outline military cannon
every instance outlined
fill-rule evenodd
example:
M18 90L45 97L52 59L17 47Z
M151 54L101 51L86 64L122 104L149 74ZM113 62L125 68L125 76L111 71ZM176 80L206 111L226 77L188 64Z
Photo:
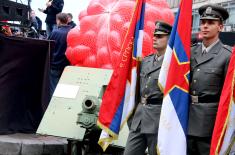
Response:
M96 125L97 120L100 106L102 100L94 96L86 96L82 103L82 111L78 114L78 118L77 123L81 125L81 127L89 129Z
M47 109L45 113L37 131L38 134L58 136L61 137L66 137L68 140L68 154L73 155L79 155L89 153L96 154L102 154L103 152L101 148L97 143L101 132L101 130L96 124L99 113L99 110L103 95L110 79L112 74L112 70L92 68L70 66L65 68L58 85ZM113 142L108 148L104 154L121 154L125 146L129 131L126 125L122 130L119 135L119 139Z

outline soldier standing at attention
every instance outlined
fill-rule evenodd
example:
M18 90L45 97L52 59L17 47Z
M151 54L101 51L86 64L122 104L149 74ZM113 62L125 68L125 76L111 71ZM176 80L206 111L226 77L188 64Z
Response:
M125 147L124 155L144 155L145 151L148 146L149 155L156 155L157 135L158 128L161 109L162 102L163 98L163 94L158 86L158 79L164 55L167 45L170 33L172 28L169 24L162 22L156 22L156 26L153 39L153 48L157 50L157 53L150 55L143 59L140 70L140 104L139 102L131 124L129 136L127 142L126 149Z
M213 130L219 101L229 62L231 53L231 48L223 44L219 39L219 34L223 28L223 23L229 16L228 12L223 8L219 6L212 4L208 4L210 5L205 5L199 8L200 20L200 27L202 38L203 39L202 44L198 44L192 47L191 52L191 71L190 92L192 101L190 105L189 117L188 136L188 155L209 155L211 139Z

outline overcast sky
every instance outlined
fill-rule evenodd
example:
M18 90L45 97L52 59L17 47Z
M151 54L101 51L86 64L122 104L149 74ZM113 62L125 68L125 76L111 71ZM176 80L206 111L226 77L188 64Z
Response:
M64 7L63 12L68 13L68 12L72 13L74 17L73 19L78 25L78 15L82 10L86 9L90 1L91 0L64 0ZM46 0L32 0L31 5L32 9L35 10L37 16L43 21L45 21L45 19L46 15L38 11L38 8L45 8L45 6ZM27 0L22 0L23 3L27 2ZM43 26L43 29L45 29L45 23ZM19 3L20 0L18 0Z

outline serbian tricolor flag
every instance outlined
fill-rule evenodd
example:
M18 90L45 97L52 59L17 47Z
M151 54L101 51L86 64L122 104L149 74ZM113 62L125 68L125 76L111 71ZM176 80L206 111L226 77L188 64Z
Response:
M164 58L159 77L159 85L162 90L164 94L163 102L161 111L158 134L158 143L157 148L158 154L163 155L186 155L187 144L186 139L187 135L188 115L189 109L188 109L190 101L189 88L190 59L190 48L192 15L192 0L182 0L174 23Z
M233 49L233 53L231 57L230 62L224 84L220 99L217 115L213 133L211 144L210 155L227 155L232 154L232 150L234 154L235 152L235 46Z
M117 139L119 132L121 128L133 111L135 104L135 98L137 75L137 67L139 63L139 59L142 54L142 49L144 21L145 4L145 0L136 0L135 9L132 16L130 23L129 29L123 42L121 51L121 55L118 67L114 69L111 79L103 96L98 119L97 124L103 129L98 143L103 148L104 152L108 146L112 141Z

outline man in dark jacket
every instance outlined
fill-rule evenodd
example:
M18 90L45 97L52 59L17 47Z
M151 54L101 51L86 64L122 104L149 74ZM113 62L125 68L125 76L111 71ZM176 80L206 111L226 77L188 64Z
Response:
M50 95L52 96L53 93L59 80L62 73L65 67L65 66L69 65L69 62L66 57L65 54L67 47L67 35L71 28L68 24L67 26L68 21L67 14L63 13L59 13L56 17L56 21L57 23L58 29L54 29L49 37L49 40L54 40L55 42L55 47L54 51L51 52L51 63L50 90Z
M163 98L163 94L160 89L158 85L158 78L163 60L164 55L169 37L172 27L168 24L164 22L156 22L156 26L154 34L153 43L153 48L157 50L157 52L151 55L144 58L141 64L140 73L140 94L139 98L140 102L139 102L131 123L129 135L126 146L125 150L124 155L143 155L148 146L148 151L150 155L156 155L157 136L161 107Z
M73 28L76 26L76 25L74 21L73 20L72 21L73 17L71 13L66 14L68 15L68 25L70 25L72 29Z
M223 44L219 39L219 34L223 27L223 23L229 16L227 10L218 5L210 4L209 5L205 5L199 8L200 20L200 27L202 38L202 43L196 45L192 47L191 52L191 70L190 91L192 102L190 105L189 117L188 136L188 155L209 155L210 151L210 144L216 116L219 101L229 62L231 53L231 48Z
M42 22L39 17L37 17L34 10L31 10L30 14L30 18L31 26L33 27L37 30L41 30L42 28Z
M49 0L46 4L47 8L45 10L41 9L38 10L46 14L47 14L46 21L45 19L46 25L47 37L49 37L53 29L56 28L56 15L61 12L62 12L64 4L64 1L62 0Z
M34 10L31 10L30 15L30 31L28 31L27 37L34 38L39 38L39 34L42 27L42 23L39 17L37 17Z

